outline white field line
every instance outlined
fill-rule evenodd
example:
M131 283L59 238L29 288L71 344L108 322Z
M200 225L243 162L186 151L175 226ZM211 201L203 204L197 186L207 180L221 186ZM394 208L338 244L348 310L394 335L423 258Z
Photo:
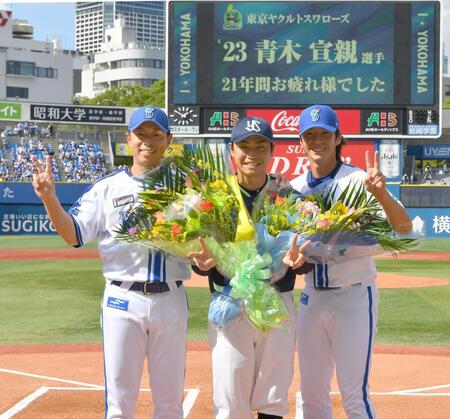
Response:
M424 391L433 390L437 389L448 388L450 389L450 384L445 384L447 385L442 385L436 386L419 388L406 390L399 390L399 392L406 393L414 393Z
M448 388L450 389L450 384L441 385L428 387L419 388L404 390L398 390L386 392L375 392L371 391L370 394L373 395L401 395L408 396L406 395L427 396L431 395L436 396L450 396L450 393L423 393L423 392L431 390L443 389ZM340 392L331 392L330 394L336 395L340 395Z
M188 392L183 402L183 415L184 419L187 418L191 410L194 405L197 398L201 390L197 389L188 389L187 392Z
M446 393L420 393L423 391L441 388L449 388L450 384L430 387L405 390L385 392L370 392L370 395L377 396L398 396L402 397L406 396L413 397L450 397L450 392ZM300 392L296 392L296 414L295 419L303 419L302 402L302 397ZM330 395L340 395L340 392L330 392Z
M445 396L449 397L450 393L429 393L413 392L415 393L408 391L409 392L401 391L379 392L375 392L371 391L368 395L381 396ZM340 392L330 392L330 395L340 395Z
M29 404L42 395L49 391L104 391L104 387L88 385L90 387L42 387L20 401L7 411L0 415L0 419L10 419L16 414L25 409ZM185 389L187 394L183 402L183 417L187 418L195 403L200 391L199 389ZM142 387L141 392L151 392L151 389Z
M41 396L47 392L50 388L43 386L45 387L41 387L26 397L21 400L17 403L11 408L2 414L0 415L0 419L7 419L11 418L16 414L20 412L25 409L28 405Z
M420 397L450 397L450 393L410 393L396 392L393 392L389 393L371 393L371 395L379 395L396 396L409 397L407 396Z
M50 381L63 382L61 383L73 384L77 385L90 387L95 388L102 388L102 386L97 385L88 383L70 380L67 380L59 378L42 375L23 372L21 371L12 370L0 368L0 372L17 375L35 378L38 378Z

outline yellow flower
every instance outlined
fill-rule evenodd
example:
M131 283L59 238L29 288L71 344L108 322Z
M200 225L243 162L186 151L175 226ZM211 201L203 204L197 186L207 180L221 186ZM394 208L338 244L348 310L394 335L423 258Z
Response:
M151 235L154 236L156 236L160 234L162 230L162 226L154 226L151 231Z
M340 202L337 208L337 211L342 214L346 214L348 212L348 208L344 203Z
M210 188L215 191L223 191L228 190L228 187L225 181L219 179L210 183Z

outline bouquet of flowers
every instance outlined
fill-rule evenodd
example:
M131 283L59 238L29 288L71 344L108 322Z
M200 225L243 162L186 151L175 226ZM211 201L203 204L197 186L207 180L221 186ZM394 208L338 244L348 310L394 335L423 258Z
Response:
M260 251L269 250L274 261L278 261L276 266L271 266L274 271L281 265L281 256L286 252L295 233L299 235L297 244L300 245L310 239L313 244L304 252L310 262L345 261L350 259L371 256L381 251L387 252L394 256L398 253L405 252L416 246L416 239L400 238L393 231L387 220L383 215L379 203L372 195L368 196L362 183L349 184L335 200L337 190L334 186L330 191L301 199L295 191L274 191L264 194L254 207L253 217L260 239Z
M130 242L162 250L173 255L184 258L190 253L201 250L198 238L202 237L208 249L217 263L217 270L230 280L231 290L230 297L241 300L249 321L260 331L266 331L274 327L279 327L289 316L283 301L276 291L270 285L271 272L264 267L270 263L270 255L258 255L255 238L255 231L247 213L236 177L228 173L223 157L217 150L214 156L209 147L196 146L195 151L185 149L181 154L172 154L166 157L159 168L146 174L143 191L139 195L140 205L130 211L115 232L121 241Z
M185 257L190 252L199 250L198 237L213 237L220 243L235 240L238 223L239 202L224 174L224 160L212 158L210 150L198 148L196 153L184 152L181 156L177 154L167 156L160 167L146 174L143 191L139 195L140 205L131 210L116 231L117 235L122 241L131 242L163 250L179 257Z

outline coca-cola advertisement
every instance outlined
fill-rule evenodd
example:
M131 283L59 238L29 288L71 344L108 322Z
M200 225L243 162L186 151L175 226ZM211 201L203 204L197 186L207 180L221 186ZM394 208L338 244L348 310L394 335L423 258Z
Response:
M298 135L299 131L299 121L302 110L296 109L247 109L246 116L257 116L263 118L270 123L274 135L285 135L289 134L294 135ZM337 109L336 112L338 116L341 132L345 135L355 134L356 135L361 134L361 129L360 118L361 120L360 110L353 109L347 110L341 110Z
M280 173L290 180L302 174L310 168L305 152L301 143L297 140L280 140L275 143L275 147L272 159L269 165L269 173ZM353 165L365 169L365 155L366 149L370 151L372 161L373 161L374 145L373 141L348 140L342 149L342 162Z

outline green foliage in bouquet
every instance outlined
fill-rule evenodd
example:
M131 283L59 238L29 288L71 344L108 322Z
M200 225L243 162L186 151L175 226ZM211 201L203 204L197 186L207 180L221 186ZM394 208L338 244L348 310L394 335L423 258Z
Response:
M306 238L315 235L320 235L320 241L326 241L328 232L330 238L337 232L345 232L353 236L356 242L358 238L367 237L377 242L384 251L393 255L405 252L417 246L417 240L409 238L400 238L394 232L388 221L383 215L380 204L373 195L368 195L362 182L350 184L337 196L337 185L328 191L300 199L298 194L293 192L281 197L278 193L267 194L257 206L258 210L253 217L254 222L266 224L268 233L275 237L282 231L289 230L294 231Z
M128 242L136 242L169 251L168 245L187 243L200 237L213 237L220 243L234 240L237 229L239 204L228 182L228 175L223 156L216 150L215 156L209 147L197 146L195 150L185 150L169 154L158 168L145 174L143 191L139 193L140 206L130 210L126 218L116 230L119 239ZM198 244L193 242L189 249L193 251ZM171 253L179 254L174 246ZM185 254L185 246L179 249Z

